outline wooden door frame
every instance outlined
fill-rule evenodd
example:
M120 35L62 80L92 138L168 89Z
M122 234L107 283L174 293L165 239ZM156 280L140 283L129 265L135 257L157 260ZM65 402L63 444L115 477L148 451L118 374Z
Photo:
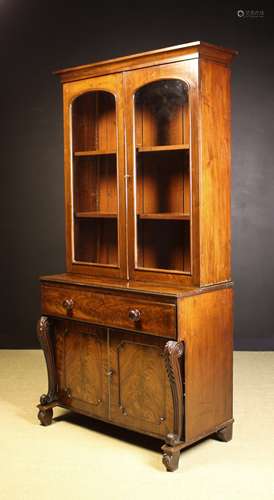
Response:
M190 60L162 65L152 68L144 68L124 72L125 106L125 117L127 140L127 182L128 204L127 209L128 243L129 277L134 280L157 282L167 282L178 285L191 285L199 282L199 184L198 113L198 58ZM135 164L135 142L134 107L134 96L137 90L144 85L153 81L167 78L183 80L188 86L190 105L190 145L191 149L190 160L190 207L191 219L190 223L191 273L184 273L153 269L138 268L136 264L136 249L135 196L136 183Z
M66 232L66 263L68 272L88 274L100 277L125 278L127 274L126 249L126 218L125 177L125 157L124 134L123 95L123 87L122 74L117 73L112 75L100 76L84 80L71 82L63 84L64 135L64 160L65 194ZM113 94L116 102L117 151L117 160L116 164L117 172L117 184L118 214L117 218L118 234L117 242L118 248L118 266L92 263L79 263L74 260L74 256L73 211L74 207L73 192L73 170L72 129L71 108L73 101L79 96L90 91L105 91Z

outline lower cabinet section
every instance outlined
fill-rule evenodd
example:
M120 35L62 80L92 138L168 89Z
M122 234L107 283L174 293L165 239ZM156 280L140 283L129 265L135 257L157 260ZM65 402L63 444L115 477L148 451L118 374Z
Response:
M58 400L65 406L124 427L159 437L165 438L167 434L173 432L173 409L171 388L164 360L164 348L168 339L105 328L67 320L54 320L53 335L54 356L56 367Z
M213 436L222 441L230 441L232 433L232 288L226 287L201 293L187 294L173 305L178 314L176 335L171 339L168 334L164 337L153 330L149 333L140 332L142 324L136 324L136 330L124 329L120 326L99 326L75 317L71 312L67 318L53 315L42 316L38 322L37 332L46 360L48 375L48 392L40 397L38 418L43 425L49 425L52 421L54 406L61 406L107 422L164 440L163 450L163 463L168 471L176 471L181 450L207 436ZM147 305L142 311L146 311L148 322L153 320L154 314ZM95 316L97 309L91 308ZM142 323L138 317L136 323ZM134 297L131 302L134 307Z
M224 288L203 293L187 295L177 303L178 319L177 332L173 339L152 332L148 334L124 329L97 325L71 317L42 316L39 321L37 333L45 356L48 374L48 392L40 397L38 418L43 425L49 425L52 421L54 406L61 406L107 422L164 440L163 450L163 463L168 471L176 470L181 450L207 436L213 436L222 441L230 441L232 433L232 288Z

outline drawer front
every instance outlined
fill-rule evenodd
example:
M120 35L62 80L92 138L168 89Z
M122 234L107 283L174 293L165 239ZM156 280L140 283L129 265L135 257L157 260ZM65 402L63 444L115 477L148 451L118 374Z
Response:
M176 305L171 303L165 303L133 297L123 296L119 293L115 294L110 294L103 292L96 292L88 290L82 290L69 287L61 287L42 285L42 313L46 315L72 319L86 321L96 324L119 328L137 332L148 333L164 337L172 338L176 338Z

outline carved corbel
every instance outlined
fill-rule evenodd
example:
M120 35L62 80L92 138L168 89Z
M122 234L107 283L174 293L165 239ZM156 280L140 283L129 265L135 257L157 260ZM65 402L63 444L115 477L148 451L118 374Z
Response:
M166 443L162 448L164 452L163 457L163 463L168 471L173 471L177 469L180 454L180 450L179 446L181 442L183 427L184 408L183 401L183 391L182 370L181 361L184 351L184 346L183 342L169 341L165 344L164 351L164 357L172 394L173 406L173 431L166 436Z
M57 380L54 353L51 336L50 335L50 321L46 316L42 316L38 321L37 326L37 335L46 360L48 379L48 390L47 394L41 395L40 400L41 405L46 405L52 402L57 399Z

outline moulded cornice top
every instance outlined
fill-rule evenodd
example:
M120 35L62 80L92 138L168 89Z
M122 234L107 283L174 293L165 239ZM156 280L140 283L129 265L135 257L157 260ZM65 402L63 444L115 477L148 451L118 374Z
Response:
M207 58L226 65L231 63L232 58L239 53L235 50L225 48L212 44L199 41L178 45L159 49L130 55L79 66L67 68L55 71L54 74L59 75L62 82L72 81L86 78L94 76L130 70L148 66L158 65L157 64L196 58Z

